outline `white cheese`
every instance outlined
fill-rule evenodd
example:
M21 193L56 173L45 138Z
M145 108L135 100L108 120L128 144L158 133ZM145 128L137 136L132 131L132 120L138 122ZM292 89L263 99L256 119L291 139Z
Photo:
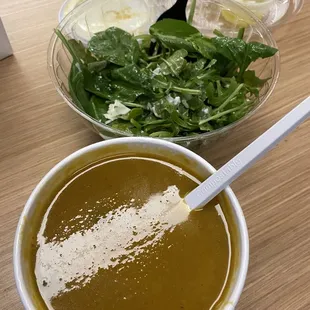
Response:
M179 96L178 96L174 98L169 94L166 96L166 99L168 102L173 104L177 106L178 105L180 104L181 100Z
M117 119L119 116L127 114L130 110L129 108L122 104L119 100L115 100L115 102L114 103L109 105L109 108L106 114L104 114L105 118L106 118L112 121L113 120Z

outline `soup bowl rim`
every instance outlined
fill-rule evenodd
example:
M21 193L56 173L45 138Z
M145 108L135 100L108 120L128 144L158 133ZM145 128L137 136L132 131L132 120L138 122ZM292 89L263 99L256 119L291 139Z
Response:
M23 305L26 310L31 310L35 309L31 292L27 285L28 280L25 279L23 271L25 267L22 251L24 245L22 238L24 227L24 220L30 212L35 206L34 202L48 181L52 180L54 175L68 165L75 159L85 156L87 153L102 149L108 146L126 144L138 144L163 147L176 152L185 156L204 166L210 173L214 173L216 170L213 166L200 156L186 148L168 141L154 138L144 137L125 137L111 140L102 141L86 146L76 151L62 160L46 173L34 189L28 199L25 205L19 220L16 231L13 250L13 259L14 275L17 289ZM249 240L247 226L239 201L230 187L226 187L224 191L234 212L235 221L239 235L240 242L238 262L239 260L238 270L237 274L232 281L231 285L232 289L228 299L223 306L223 310L230 310L234 309L238 302L244 286L248 269L249 255Z

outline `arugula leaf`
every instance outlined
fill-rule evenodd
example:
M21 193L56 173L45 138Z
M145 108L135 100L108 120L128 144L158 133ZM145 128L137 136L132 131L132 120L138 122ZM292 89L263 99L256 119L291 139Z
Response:
M152 111L156 117L165 119L169 118L169 116L172 112L176 111L176 108L174 104L170 102L165 98L163 98L153 103Z
M122 119L127 120L135 119L139 116L143 114L143 109L139 108L135 108L131 109L128 113L123 116L121 116Z
M218 86L215 88L213 83L212 82L208 84L206 91L208 100L208 103L212 106L217 107L221 109L226 106L229 102L233 98L238 95L243 85L244 84L238 84L235 78L232 78L229 85L225 85L225 87L221 87L219 93L219 88Z
M117 119L115 120L108 125L111 126L111 127L124 132L128 133L132 135L138 135L142 136L143 134L143 132L132 124L131 122L125 120L119 119Z
M242 76L243 74L250 64L250 63L255 61L260 58L265 59L263 58L268 58L275 55L276 54L278 50L277 49L263 44L258 42L251 42L246 45L243 65L241 65L240 70L239 76Z
M191 98L190 99L186 101L188 105L189 109L195 111L203 109L204 105L204 101L203 98L195 96L191 96L193 97Z
M189 39L196 51L200 53L201 55L207 59L213 59L215 54L217 51L217 50L215 46L209 38L203 37L193 37Z
M131 35L127 32L121 29L115 27L111 27L106 30L95 34L88 43L88 47L91 53L99 60L106 60L117 65L124 66L128 64L137 63L140 56L140 50L139 45L136 39Z
M156 137L161 138L168 137L172 137L175 135L171 132L167 131L156 131L158 132L154 132L150 134L150 137Z
M171 114L171 118L173 122L174 122L179 126L183 128L183 130L196 130L200 127L196 124L194 124L181 118L177 112L175 111L174 110Z
M192 77L197 76L197 75L202 73L207 62L207 60L203 58L201 58L196 61L197 62L188 62L185 67L183 71L182 76L185 80L190 80Z
M152 83L154 88L162 88L167 90L171 90L179 93L186 94L190 94L199 95L201 94L201 90L197 89L193 89L184 87L175 86L170 78L169 82L168 80L165 76L161 75L158 75L153 78Z
M167 75L171 74L175 76L177 76L180 74L186 63L186 62L185 58L188 54L187 50L182 49L175 51L167 60L163 58L162 59L163 62L160 65L160 71L163 75Z
M211 39L212 42L216 48L218 53L230 60L233 61L239 65L239 67L243 65L243 63L245 60L246 43L242 39L226 37L222 36L224 37L215 37Z
M263 86L269 79L270 78L265 79L261 79L256 76L255 71L251 70L246 70L243 75L243 79L244 83L252 87L257 87L259 88Z
M240 70L240 75L241 77L250 64L260 58L267 58L272 56L276 54L278 50L272 47L263 44L258 42L253 42L247 43L241 39L237 38L223 37L215 37L211 39L211 40L214 45L219 53L228 59L235 62L239 66Z

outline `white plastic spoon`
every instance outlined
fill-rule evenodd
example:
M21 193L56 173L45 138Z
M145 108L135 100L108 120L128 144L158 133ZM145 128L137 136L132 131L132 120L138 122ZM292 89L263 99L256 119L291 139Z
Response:
M189 208L192 210L203 207L205 205L251 166L267 152L277 145L280 141L292 131L300 124L310 116L310 96L301 103L274 125L253 142L244 149L237 155L224 165L205 181L187 195L184 199Z

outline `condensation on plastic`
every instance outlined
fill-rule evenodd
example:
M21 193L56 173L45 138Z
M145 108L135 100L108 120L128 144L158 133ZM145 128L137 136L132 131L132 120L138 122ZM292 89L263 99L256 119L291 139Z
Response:
M228 0L198 0L193 24L203 33L208 36L213 36L213 30L218 29L226 35L231 36L236 36L240 25L244 25L245 19L248 26L245 32L245 40L261 42L270 46L276 47L276 44L269 31L266 27L251 11L246 9L234 1ZM74 103L69 93L68 82L68 77L72 60L70 55L56 35L53 33L48 50L48 69L52 80L57 90L64 99L67 104L85 120L88 125L104 139L108 139L132 135L129 133L114 129L94 119L78 108ZM263 79L270 78L266 83L260 92L259 98L251 111L241 119L229 125L211 132L185 137L163 138L166 140L180 144L193 150L199 152L200 147L204 147L213 143L220 138L226 135L252 115L258 108L264 104L271 94L276 84L279 74L279 54L277 53L274 57L266 59L261 59L252 64L250 69L255 70L259 78ZM111 0L89 0L81 4L67 15L59 25L58 27L64 34L82 40L85 44L93 33L104 29L108 26L92 22L94 12L106 17L107 8L111 12ZM156 21L157 17L164 11L172 5L173 1L162 1L126 0L127 6L133 7L133 2L143 13L143 8L147 8L148 15L144 22L139 24L135 29L131 29L131 32L137 34L141 32L146 32L149 26ZM81 32L81 21L85 23L87 31ZM121 0L113 0L114 5L123 1ZM227 20L227 11L232 19Z

